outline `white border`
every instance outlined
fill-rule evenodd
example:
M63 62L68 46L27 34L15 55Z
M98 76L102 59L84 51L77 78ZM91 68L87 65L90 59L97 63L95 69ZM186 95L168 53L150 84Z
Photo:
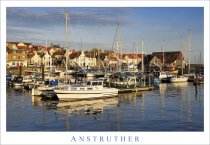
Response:
M1 97L0 95L1 103L1 139L0 137L1 144L74 144L70 141L72 135L77 136L105 136L109 135L114 136L140 136L140 142L136 142L136 144L192 144L209 144L209 79L209 1L142 1L78 1L41 1L2 1L1 4ZM6 84L5 75L6 77L6 50L3 48L6 48L6 7L29 7L27 6L34 7L98 7L199 7L204 7L205 20L204 25L204 51L205 71L204 110L204 120L205 118L204 125L205 127L204 132L24 132L6 132L6 86L3 84ZM77 142L77 144L124 144L119 142L94 142ZM135 142L131 143L125 142L127 144L135 144Z

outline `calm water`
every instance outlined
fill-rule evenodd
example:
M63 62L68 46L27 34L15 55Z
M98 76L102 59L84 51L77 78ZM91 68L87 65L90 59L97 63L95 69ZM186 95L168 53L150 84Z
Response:
M36 101L32 103L32 98L29 91L25 90L17 90L9 88L7 90L7 131L204 131L204 87L203 85L195 87L190 83L181 83L179 84L160 84L160 88L149 92L119 95L118 97L105 99L92 100L86 101L68 102Z

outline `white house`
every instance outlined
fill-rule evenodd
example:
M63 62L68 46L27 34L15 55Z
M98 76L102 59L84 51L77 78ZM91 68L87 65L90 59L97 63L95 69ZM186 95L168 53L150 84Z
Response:
M36 54L38 53L36 51L35 54L31 59L31 64L33 64L35 66L40 66L42 62L42 57L41 59L40 55Z
M96 58L91 57L87 57L84 53L83 51L81 52L75 52L70 54L69 57L69 61L68 61L71 67L72 66L74 67L79 65L80 67L84 69L84 68L88 68L95 67L96 65Z
M42 59L42 61L45 67L51 67L52 65L52 59L51 55L47 52L46 52Z

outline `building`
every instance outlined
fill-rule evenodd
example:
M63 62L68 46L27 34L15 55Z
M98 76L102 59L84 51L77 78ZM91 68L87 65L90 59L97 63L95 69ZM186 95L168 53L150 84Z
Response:
M28 62L28 58L26 53L24 52L26 51L16 50L12 50L14 51L7 52L6 55L6 59L7 67L15 67L22 66L27 67Z
M96 65L96 58L90 56L86 56L84 52L82 51L78 51L80 52L74 52L69 55L69 59L68 64L72 67L80 67L84 69L87 68L94 68Z
M41 56L37 54L36 50L35 53L31 58L30 60L30 64L37 67L41 66L42 60Z
M152 54L152 58L150 55L149 66L150 67L157 66L161 67L161 70L163 66L164 70L175 70L182 67L186 67L188 64L186 60L185 60L183 55L181 51L172 51L170 52L153 52Z
M42 58L42 63L43 63L45 67L52 67L52 56L48 53L50 52L45 52L44 56Z

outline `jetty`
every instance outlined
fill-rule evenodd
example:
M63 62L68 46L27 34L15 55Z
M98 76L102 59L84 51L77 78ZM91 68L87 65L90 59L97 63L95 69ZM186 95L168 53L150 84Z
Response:
M129 93L135 92L146 91L150 91L154 89L154 87L152 86L149 86L145 87L141 87L127 88L118 89L118 94Z

